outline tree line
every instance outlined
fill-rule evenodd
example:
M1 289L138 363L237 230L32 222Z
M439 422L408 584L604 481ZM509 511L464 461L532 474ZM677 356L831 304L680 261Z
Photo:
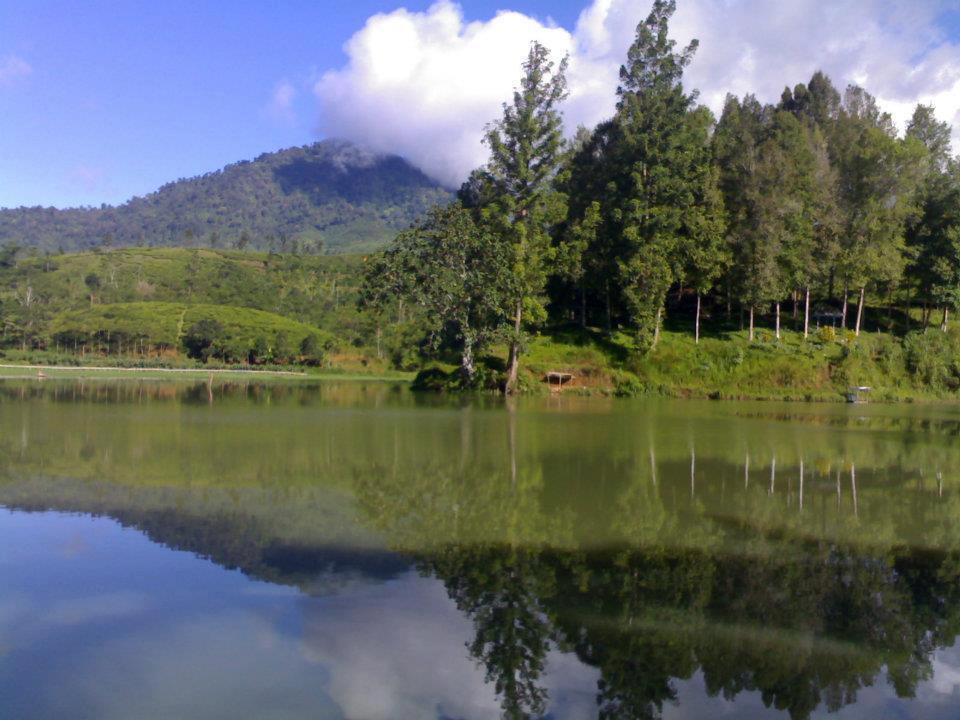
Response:
M699 343L702 307L739 314L741 326L754 341L757 313L769 313L777 341L781 335L781 306L792 300L794 317L803 308L802 334L809 336L815 303L836 313L838 324L860 335L868 296L899 310L909 326L912 306L922 306L920 321L925 328L936 308L941 329L947 332L950 312L960 308L960 159L952 155L949 124L937 121L932 107L919 104L902 136L868 91L852 84L842 94L822 72L784 92L778 104L762 104L754 95L728 96L719 119L683 86L683 73L697 52L697 40L680 49L668 32L676 1L655 0L649 16L640 23L621 70L614 116L592 129L580 127L570 141L563 134L562 104L566 96L566 58L556 64L542 45L533 42L512 100L485 133L490 160L471 174L452 205L436 207L367 265L362 304L384 309L405 301L425 308L434 344L449 343L459 350L462 383L476 384L478 351L495 342L508 347L504 389L513 393L526 333L552 320L630 329L642 350L656 346L671 293L694 304L694 335Z

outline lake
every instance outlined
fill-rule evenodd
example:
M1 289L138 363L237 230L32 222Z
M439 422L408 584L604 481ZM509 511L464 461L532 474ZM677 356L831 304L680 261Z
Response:
M304 718L710 718L721 717L956 718L960 690L960 408L947 406L816 405L553 397L517 400L422 397L385 383L248 384L47 381L0 381L0 717L17 719Z

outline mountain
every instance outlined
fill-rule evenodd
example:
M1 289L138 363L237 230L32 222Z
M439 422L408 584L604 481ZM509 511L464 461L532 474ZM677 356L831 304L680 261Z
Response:
M237 247L264 250L340 253L366 251L380 246L435 204L449 201L453 194L399 156L374 154L342 140L326 140L315 144L264 154L252 161L241 161L212 173L172 182L143 197L136 197L121 206L63 209L35 207L0 210L0 245L10 242L47 251L77 251L103 245L124 246L188 246Z

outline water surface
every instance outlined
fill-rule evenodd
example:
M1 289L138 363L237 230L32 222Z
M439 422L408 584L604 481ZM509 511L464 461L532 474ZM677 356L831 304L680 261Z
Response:
M516 401L423 398L388 384L275 385L45 382L0 382L0 718L469 718L956 717L960 678L960 411L956 407L808 405L554 398Z

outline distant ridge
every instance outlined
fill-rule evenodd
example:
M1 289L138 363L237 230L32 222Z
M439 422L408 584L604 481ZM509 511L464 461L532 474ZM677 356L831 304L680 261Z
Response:
M264 250L340 253L367 251L380 246L435 204L449 201L453 194L399 156L375 154L343 140L329 140L261 155L254 160L237 162L211 173L166 184L154 192L119 205L72 209L34 208L0 209L0 245L11 242L45 251L79 251L101 246L166 246L237 247Z

